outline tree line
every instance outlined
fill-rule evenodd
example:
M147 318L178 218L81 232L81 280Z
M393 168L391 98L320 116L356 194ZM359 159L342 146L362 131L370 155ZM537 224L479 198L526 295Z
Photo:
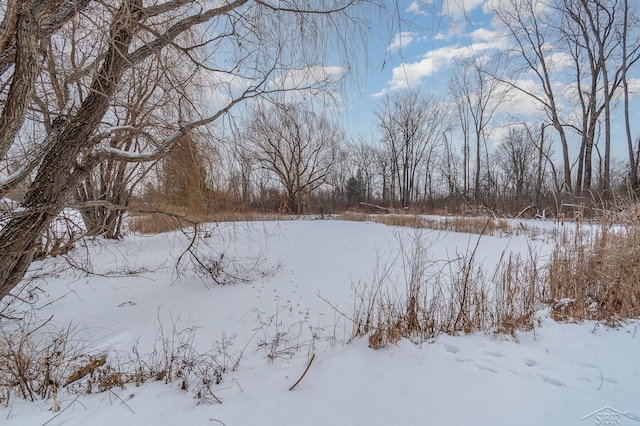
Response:
M610 199L620 193L635 194L639 188L638 171L640 141L632 128L634 112L629 105L635 80L628 78L640 58L639 8L625 0L590 1L582 0L543 2L535 0L512 0L492 3L492 12L501 35L501 48L494 54L489 50L471 51L452 62L447 94L438 96L415 89L386 94L375 103L375 132L359 136L339 134L340 125L314 113L304 104L283 104L249 118L247 129L232 138L232 153L216 160L228 166L227 173L217 173L213 185L233 195L234 202L241 206L298 213L305 211L338 210L366 201L387 207L428 209L480 205L498 207L512 213L532 204L540 211L547 207L557 210L559 199L577 197L599 201ZM320 133L311 129L311 124L334 129L324 141L317 137L296 141L301 129L318 137ZM524 114L505 112L505 106L520 101L534 106ZM616 161L611 152L615 142L625 145L626 156ZM305 175L304 161L313 170L314 162L323 171L313 178ZM615 114L624 129L613 131ZM314 185L302 185L308 178ZM289 124L298 121L295 129Z

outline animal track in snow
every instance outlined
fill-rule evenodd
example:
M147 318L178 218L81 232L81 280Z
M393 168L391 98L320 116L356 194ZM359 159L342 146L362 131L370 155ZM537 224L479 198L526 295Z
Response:
M558 387L562 387L564 385L558 379L540 374L535 374L538 378L542 379L543 382L551 384Z
M444 343L442 345L447 352L453 354L458 353L459 349L456 346Z
M488 371L494 373L498 373L498 371L492 368L486 366L480 365L482 364L475 363L476 368L477 368L482 371Z

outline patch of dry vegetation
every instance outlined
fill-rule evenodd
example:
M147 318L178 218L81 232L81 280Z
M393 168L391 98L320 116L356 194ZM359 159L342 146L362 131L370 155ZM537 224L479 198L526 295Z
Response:
M419 229L424 228L435 230L466 233L477 234L501 235L513 233L517 231L504 219L481 216L477 217L447 216L438 217L409 214L371 214L356 212L347 212L340 215L341 220L364 222L366 221L384 224L390 226L406 227Z
M303 333L310 325L303 321L286 327L279 318L285 307L268 317L257 309L254 313L259 324L250 340L236 346L235 337L223 334L208 350L201 350L196 334L199 327L174 319L167 330L159 317L155 337L149 350L141 350L137 341L129 352L111 350L95 352L90 351L89 343L78 338L82 331L71 327L56 331L46 329L47 322L38 323L32 313L21 319L13 316L16 312L10 307L0 313L8 319L0 324L0 405L9 406L15 398L31 400L53 400L52 412L64 411L69 406L61 407L58 397L61 391L77 395L107 392L119 399L112 389L160 381L166 384L176 384L183 391L192 393L198 404L222 403L217 391L227 373L238 369L247 349L254 343L257 352L263 352L269 363L279 358L287 359L307 347L312 362L316 342L322 339L334 344L338 341L335 332L324 335L321 329L313 328L311 337ZM292 387L299 383L302 377Z
M222 381L223 374L238 367L241 354L231 351L232 341L225 337L211 350L202 352L195 348L195 327L177 328L176 323L170 333L165 333L160 324L151 352L141 354L136 345L129 354L103 353L91 354L84 342L76 338L77 330L70 328L57 331L47 331L42 324L22 321L10 323L17 326L12 329L5 321L0 328L0 368L3 373L0 377L0 404L8 404L15 398L53 400L52 412L59 411L58 393L63 390L77 394L109 391L116 387L124 388L129 384L139 385L149 381L178 382L181 390L192 391L200 403L221 402L212 388Z
M484 267L476 261L476 248L469 253L444 262L430 259L425 240L418 232L412 241L400 241L400 255L385 262L377 260L372 280L368 283L361 283L355 287L354 326L353 337L368 336L370 347L377 349L395 343L401 338L407 338L413 341L420 342L445 334L455 335L460 333L491 332L510 335L516 338L516 330L533 329L538 304L543 292L543 284L534 259L523 259L516 255L510 255L502 259L492 276L487 276ZM392 272L399 266L405 280L399 283L392 279Z
M550 297L553 302L551 312L553 317L559 321L591 319L614 325L625 319L640 317L640 228L635 224L611 226L605 223L597 229L595 235L588 239L576 238L571 242L557 246L550 261L548 282Z
M291 220L297 218L293 216L276 213L238 212L231 211L227 212L217 212L207 213L185 207L168 205L163 205L144 208L137 208L132 211L128 223L128 227L129 231L143 234L154 234L173 231L191 227L196 224L206 223L221 222L258 221L276 221Z
M593 226L577 223L575 231L563 230L556 233L556 247L548 263L542 265L533 251L525 258L512 254L503 256L491 276L487 276L484 268L475 261L475 250L447 262L446 268L430 258L419 236L415 238L412 250L406 250L407 242L401 242L400 256L383 266L377 262L372 281L356 286L356 303L354 307L354 337L367 336L372 348L384 347L402 338L422 341L444 334L487 332L509 335L517 338L516 331L533 329L537 311L548 307L553 318L559 321L597 320L612 327L627 319L640 318L640 207L634 206L616 214L606 213ZM445 230L462 229L474 221L440 221L457 225L443 226ZM391 278L390 272L399 264L405 280L397 284ZM492 229L488 226L479 232L480 238Z

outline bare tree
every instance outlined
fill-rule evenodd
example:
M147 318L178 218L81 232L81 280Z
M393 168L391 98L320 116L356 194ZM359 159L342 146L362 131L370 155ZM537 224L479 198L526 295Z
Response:
M376 113L377 122L381 137L391 157L392 187L392 201L396 185L400 192L399 200L403 207L407 207L417 199L416 195L418 188L418 173L423 165L429 172L431 165L427 160L431 158L432 150L442 142L444 133L450 126L450 111L448 105L436 97L427 95L418 90L410 90L406 92L398 92L385 96L377 108Z
M521 201L524 197L533 193L533 185L535 181L536 151L535 146L531 144L527 137L527 132L523 129L516 129L512 127L507 135L502 141L498 147L496 154L496 162L504 174L504 185L516 201Z
M379 182L378 184L380 189L379 196L384 205L393 206L394 202L393 182L394 180L393 168L389 150L381 146L377 146L374 150L372 158L375 176L376 176Z
M603 176L604 189L608 189L611 143L611 119L612 97L619 84L609 75L612 57L619 46L619 40L615 35L617 1L589 2L580 0L562 2L558 7L558 14L564 18L557 27L567 46L567 50L571 56L576 78L575 96L580 106L581 123L576 128L581 137L581 145L576 182L578 191L591 191L593 170L592 155L599 127L604 121L605 133L605 152Z
M441 159L439 163L439 169L447 188L447 196L451 198L460 195L466 196L466 191L465 187L466 183L466 166L464 163L466 156L463 157L462 165L460 162L460 158L456 155L454 145L450 138L445 137L445 141ZM463 178L462 189L460 186L460 179L459 177L460 169L463 169ZM467 154L466 153L463 147L463 155Z
M458 60L452 67L453 71L450 75L449 87L458 110L458 115L464 139L463 152L463 161L465 165L465 194L468 189L468 178L467 174L470 150L469 143L472 135L475 144L475 160L474 197L477 203L480 199L482 146L486 144L489 128L497 109L506 96L505 88L501 81L504 70L504 63L496 57L489 60L485 57L472 57Z
M255 181L254 171L257 166L250 149L242 143L242 136L240 135L234 138L230 151L230 159L229 163L231 168L229 179L229 191L233 194L240 200L245 208L251 204L253 196L254 190L257 185Z
M120 88L114 95L111 105L103 121L109 120L111 127L115 129L135 129L136 131L122 131L115 133L109 140L109 147L131 153L153 150L153 146L145 134L160 134L172 131L166 120L166 116L194 114L191 104L180 105L181 99L196 99L195 91L202 88L195 80L197 67L189 63L185 64L175 52L169 51L161 55L154 55L127 70ZM152 168L150 163L132 162L116 158L109 158L100 162L96 168L79 184L74 197L84 220L88 234L116 238L121 236L121 225L131 197L136 188ZM73 40L73 32L69 38L75 52L81 51L81 46ZM195 131L185 139L191 140L196 137ZM63 86L68 84L68 76L65 82L57 84ZM184 137L177 145L183 145ZM75 53L79 57L83 53ZM77 62L80 58L72 58ZM174 152L173 147L168 153Z
M498 4L494 11L516 45L514 51L520 59L520 65L536 76L543 89L542 94L511 84L543 105L552 125L558 132L562 146L566 189L572 189L578 192L591 190L593 178L593 154L600 128L604 129L604 156L601 172L601 187L606 190L609 186L612 134L612 113L617 97L617 92L625 89L628 70L638 62L640 47L640 36L637 30L628 26L629 19L638 21L625 0L557 0L546 2L538 0L509 0ZM575 188L571 187L571 170L566 129L571 129L579 135L581 142ZM628 130L627 135L630 163L634 165L632 141ZM557 91L561 81L566 89ZM564 93L570 94L562 106ZM625 112L625 119L628 124L628 108Z
M339 145L343 137L341 130L326 118L304 108L300 105L284 105L280 104L270 108L261 108L257 109L245 133L245 138L251 142L254 156L261 167L274 173L284 192L283 209L291 213L303 213L305 197L325 183L330 175L334 163L337 157Z
M541 104L551 124L559 135L562 151L564 178L564 190L572 191L571 165L568 140L565 128L566 124L561 114L560 97L553 72L561 65L553 60L557 47L551 42L558 37L558 26L550 25L549 20L558 18L552 15L557 12L538 0L508 0L499 2L494 2L492 10L497 18L504 28L512 43L509 60L512 68L517 73L524 71L533 75L541 87L541 91L534 90L529 87L519 84L517 80L501 79L504 83L525 94Z
M349 148L353 163L352 172L352 177L359 176L359 181L362 186L362 197L368 202L372 202L373 190L373 182L375 171L375 165L373 159L376 157L375 148L367 138L361 135Z
M636 160L637 155L634 151L631 124L629 104L629 95L628 72L630 67L640 56L640 45L639 36L636 31L635 36L630 35L634 28L636 29L640 27L640 17L636 14L630 13L630 6L628 0L623 0L622 6L622 23L618 30L618 36L620 39L622 57L620 78L623 92L625 131L627 141L630 184L633 189L637 191L640 184L638 174L638 163Z
M140 163L158 160L186 135L200 127L219 122L238 104L273 91L314 89L320 90L332 81L320 72L323 46L334 45L324 36L335 37L343 48L359 24L350 15L359 2L352 0L333 2L299 0L285 3L260 0L237 0L222 2L204 2L192 0L157 0L144 3L140 0L23 0L9 3L0 30L0 75L5 83L0 88L2 111L0 118L0 159L8 166L25 150L30 153L16 170L5 169L0 184L0 194L5 194L22 182L28 189L18 209L0 231L0 298L6 296L22 278L32 260L37 241L51 222L71 200L79 184L86 181L100 164L106 161ZM129 75L135 67L145 65L149 73L155 72L168 51L194 66L202 79L210 82L210 98L217 99L203 108L180 90L180 81L163 88L173 94L177 102L158 129L140 128L138 122L117 120L116 110L129 108L122 95ZM42 60L42 47L61 39L64 32L75 34L78 41L85 35L91 44L79 53L70 48L50 51L67 53ZM20 145L22 132L32 135L27 151ZM122 147L129 140L145 142L129 150ZM71 73L44 72L42 64Z

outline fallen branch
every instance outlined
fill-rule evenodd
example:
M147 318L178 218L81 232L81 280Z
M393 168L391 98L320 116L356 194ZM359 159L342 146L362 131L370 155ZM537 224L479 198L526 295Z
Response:
M391 211L390 209L385 207L368 203L362 202L360 202L360 206L361 205L369 207L372 207L378 210L383 211L387 213L390 213Z
M535 207L535 203L532 203L529 205L521 211L515 216L516 219L523 215L526 212L530 209L534 207Z
M310 367L312 363L315 358L315 352L311 357L304 371L300 377L289 389L289 391L291 391L299 384L306 374Z

